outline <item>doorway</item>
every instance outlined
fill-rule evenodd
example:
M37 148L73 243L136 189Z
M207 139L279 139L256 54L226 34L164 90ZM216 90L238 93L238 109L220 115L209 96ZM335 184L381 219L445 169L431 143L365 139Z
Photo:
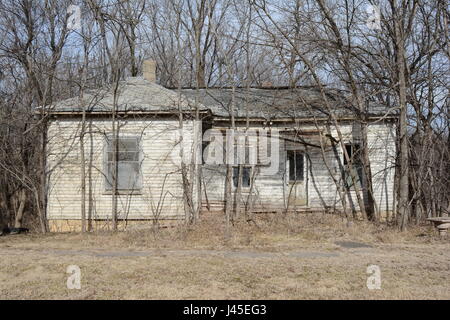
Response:
M288 190L288 203L290 207L295 206L303 206L307 204L306 189L306 178L307 172L305 163L305 153L301 150L287 150L286 159L286 171Z

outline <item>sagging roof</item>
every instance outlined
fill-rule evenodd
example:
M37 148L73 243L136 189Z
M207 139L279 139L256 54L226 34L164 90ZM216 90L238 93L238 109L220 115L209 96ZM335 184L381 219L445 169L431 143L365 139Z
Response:
M327 89L326 93L329 109L325 103L320 91L316 87L292 88L242 88L221 88L181 89L181 97L177 89L169 89L139 77L132 77L120 83L117 94L117 111L122 112L128 111L145 112L179 112L178 103L180 102L182 111L195 111L196 102L201 111L209 112L216 118L229 118L231 114L231 107L234 100L234 114L237 119L247 117L254 119L270 120L277 119L295 119L328 118L331 110L336 117L355 117L357 112L341 92ZM83 99L87 111L91 113L102 112L112 112L114 99L113 88L98 90L85 94ZM77 113L82 111L80 99L76 97L58 102L51 108L51 112L58 113ZM381 105L370 104L367 111L367 115L373 117L381 117L387 113L387 108Z

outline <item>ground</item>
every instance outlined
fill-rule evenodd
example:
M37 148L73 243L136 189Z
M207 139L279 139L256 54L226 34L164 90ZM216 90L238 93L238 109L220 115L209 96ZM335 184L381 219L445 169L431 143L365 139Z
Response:
M450 299L450 238L440 238L430 225L411 227L408 232L400 233L394 228L365 222L350 223L331 215L302 215L285 218L264 217L256 219L256 224L238 223L227 233L221 217L208 217L196 226L188 228L182 226L158 230L148 227L116 233L111 232L13 235L0 237L0 299ZM81 271L81 289L68 289L66 283L70 274L66 273L68 265L78 265ZM369 264L380 267L381 289L369 290L367 284Z

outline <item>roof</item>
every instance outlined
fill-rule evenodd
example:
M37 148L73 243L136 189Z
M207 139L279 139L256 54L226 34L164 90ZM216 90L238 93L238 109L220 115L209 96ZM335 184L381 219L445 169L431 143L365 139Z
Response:
M148 81L141 77L131 77L126 80L119 83L116 96L114 93L114 88L107 88L89 91L84 94L83 101L87 111L91 113L100 112L111 112L113 108L115 96L117 100L117 111L121 112L127 111L164 112L179 112L178 104L180 101L183 111L194 110L194 103L183 96L180 97L176 91L164 88L164 87ZM79 97L74 97L56 103L51 107L51 112L75 113L82 111L82 109ZM200 106L200 110L207 110L204 106Z
M176 89L169 89L146 80L141 77L132 77L119 83L117 96L117 111L158 112L179 112L178 101L181 102L182 111L194 111L196 101L201 111L210 111L216 118L229 118L232 104L234 100L234 114L236 118L244 118L261 119L267 120L278 119L327 118L329 113L321 93L316 87L280 88L233 88L181 89L181 97ZM113 88L93 90L84 94L83 100L87 111L91 113L112 112L114 99ZM342 93L336 90L327 89L326 94L329 105L337 117L355 117L356 111ZM75 113L83 111L78 96L55 103L51 110L55 113ZM388 109L381 105L370 104L368 108L368 115L377 117L384 116Z
M327 118L330 112L327 108L321 93L318 88L313 87L297 88L284 88L234 88L234 115L238 118L240 117L245 118L248 111L248 118L272 119ZM197 97L199 102L209 108L215 116L222 117L229 117L233 98L233 90L230 88L209 88L207 89L181 89L182 94L191 100ZM357 110L352 106L342 93L336 90L330 90L326 89L326 96L331 109L334 115L338 117L353 117L357 114ZM368 107L368 116L383 116L387 111L386 106L371 103Z

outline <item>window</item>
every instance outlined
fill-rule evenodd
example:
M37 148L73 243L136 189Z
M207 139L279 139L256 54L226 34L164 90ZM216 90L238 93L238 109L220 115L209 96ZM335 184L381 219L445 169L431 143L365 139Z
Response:
M240 135L236 135L233 148L234 158L234 164L249 165L253 165L257 164L257 136L254 136L242 134Z
M139 138L135 137L121 137L118 139L117 150L118 150L117 157L117 190L139 190L141 187L141 176L140 157ZM105 165L106 177L105 182L106 190L113 190L114 174L114 154L115 156L113 138L107 138L106 143Z
M301 151L295 150L288 150L287 153L287 158L289 166L289 180L290 182L294 182L298 181L300 182L304 180L304 155Z
M242 177L241 186L244 187L250 187L251 179L251 167L242 167L243 171L242 172ZM239 172L240 167L238 165L237 167L233 167L233 184L235 188L238 186Z
M344 180L347 187L353 186L353 181L352 176L354 176L358 187L361 187L361 185L363 170L360 155L361 149L359 144L345 144L345 148L347 152L350 162L347 161L345 155L343 155L344 171Z

